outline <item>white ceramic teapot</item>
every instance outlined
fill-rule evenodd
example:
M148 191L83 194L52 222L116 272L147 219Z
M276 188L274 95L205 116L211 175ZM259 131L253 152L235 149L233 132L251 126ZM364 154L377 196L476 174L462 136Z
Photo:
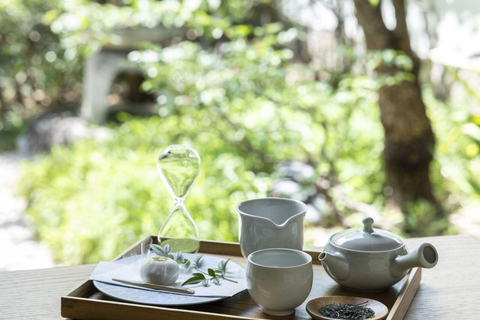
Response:
M434 246L428 243L422 243L414 252L409 253L402 238L390 232L372 228L373 219L368 217L363 220L364 227L345 230L333 235L319 257L325 270L330 277L345 288L357 291L363 291L367 292L380 291L388 288L402 279L410 268L416 267L431 268L438 263L438 253Z

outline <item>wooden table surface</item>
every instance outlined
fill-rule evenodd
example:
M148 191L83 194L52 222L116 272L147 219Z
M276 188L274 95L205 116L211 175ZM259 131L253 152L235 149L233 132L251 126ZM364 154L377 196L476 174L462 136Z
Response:
M422 242L429 242L436 246L439 253L439 262L434 269L424 270L421 284L406 316L405 320L448 319L477 319L479 314L477 310L480 303L480 242L468 236L444 236L438 237L406 239L407 246L412 250ZM0 272L0 319L62 319L60 312L60 297L68 293L82 281L90 275L96 265L81 265L83 266L63 267L24 271Z

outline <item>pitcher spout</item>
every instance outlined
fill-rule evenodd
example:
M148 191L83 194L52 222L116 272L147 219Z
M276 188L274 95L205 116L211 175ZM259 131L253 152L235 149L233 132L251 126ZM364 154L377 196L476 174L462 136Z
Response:
M392 266L391 272L394 277L400 277L409 269L416 267L429 268L433 268L437 264L438 260L438 253L435 247L428 243L423 243L416 249L412 252L406 255L398 256L395 260Z
M348 261L342 253L338 252L323 252L319 254L319 259L328 273L337 280L343 280L347 278L350 270Z

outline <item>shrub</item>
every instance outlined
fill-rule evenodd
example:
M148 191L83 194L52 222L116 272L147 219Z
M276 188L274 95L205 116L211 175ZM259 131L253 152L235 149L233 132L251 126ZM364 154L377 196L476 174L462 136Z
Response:
M382 202L381 193L383 176L379 174L382 133L375 104L375 94L357 89L362 96L351 93L351 79L347 79L338 90L322 82L303 81L287 85L285 80L287 69L281 64L269 71L268 78L263 72L252 76L245 73L256 72L259 60L236 69L227 64L244 60L235 56L224 65L216 63L215 70L198 72L199 80L202 75L213 79L205 80L205 87L196 89L178 79L191 80L179 70L164 70L172 73L171 85L184 85L186 94L167 99L158 112L162 115L146 119L134 118L124 114L119 115L120 125L111 127L116 133L111 141L84 140L76 143L71 147L56 147L51 154L24 166L21 191L29 200L28 212L37 227L39 237L50 246L58 259L67 263L87 263L110 258L141 236L157 232L173 204L156 171L156 158L161 150L171 144L183 143L193 146L199 153L202 159L201 175L186 201L186 206L198 224L201 238L232 241L237 239L238 228L235 204L246 199L267 196L275 176L275 167L279 162L295 160L309 162L316 168L315 180L324 179L340 184L348 197L369 203ZM185 49L186 58L198 57L207 60L198 47L187 45ZM259 59L269 61L279 53L265 50L267 56ZM220 81L217 89L213 88L213 81ZM171 67L184 65L175 62ZM172 72L179 72L176 79Z

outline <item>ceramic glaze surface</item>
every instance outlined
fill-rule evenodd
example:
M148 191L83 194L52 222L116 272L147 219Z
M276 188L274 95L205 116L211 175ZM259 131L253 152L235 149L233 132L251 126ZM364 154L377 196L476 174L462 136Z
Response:
M343 231L338 233L331 239L331 243L340 247L354 250L371 251L380 251L397 249L404 245L403 239L389 232L377 229L373 229L372 233L365 232L362 228L356 228Z
M323 266L327 274L338 283L344 287L351 290L358 291L372 292L384 290L401 280L408 270L406 269L395 277L391 275L390 268L392 263L398 255L406 255L408 252L405 246L398 250L387 254L383 252L378 253L374 252L351 252L333 247L331 244L327 244L324 249L324 253L332 257L336 253L340 253L345 259L339 258L334 262L328 261L324 263L322 259Z
M259 250L269 248L288 248L301 250L303 246L303 239L304 220L307 208L305 204L297 200L278 198L262 198L241 202L237 207L237 211L239 215L239 235L241 251L244 257L248 257L250 253Z
M374 219L364 218L364 229L350 229L333 235L319 257L325 270L330 277L345 288L357 291L371 292L384 290L401 280L409 270L414 267L432 268L438 263L438 254L434 246L428 243L421 244L414 252L409 253L402 238L388 232L371 228Z
M271 315L279 316L283 316L291 314L295 312L295 308L302 304L308 296L312 288L313 276L312 260L309 255L301 251L290 249L263 249L255 252L249 255L247 266L247 288L253 300L262 307L264 312Z

